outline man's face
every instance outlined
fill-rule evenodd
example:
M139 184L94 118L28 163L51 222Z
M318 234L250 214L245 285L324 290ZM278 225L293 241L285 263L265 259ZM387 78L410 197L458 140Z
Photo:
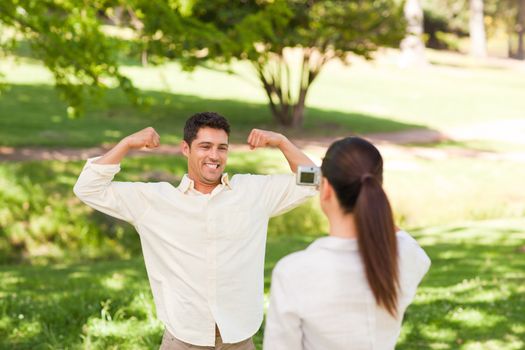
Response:
M188 159L188 175L194 181L209 185L218 184L226 165L228 153L228 135L224 130L205 127L199 130L196 137L190 145L183 141L182 148L184 154Z

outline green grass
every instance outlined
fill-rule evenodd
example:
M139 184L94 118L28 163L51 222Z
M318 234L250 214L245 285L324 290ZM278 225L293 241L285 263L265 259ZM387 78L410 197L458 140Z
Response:
M432 260L432 268L419 290L417 300L410 308L406 318L399 344L399 349L523 349L525 345L525 250L525 239L524 220L520 219L482 222L471 222L455 225L439 226L418 231L417 236Z
M492 349L505 350L522 349L525 345L525 254L520 248L525 244L524 219L514 220L478 222L466 222L456 225L444 225L412 232L417 238L432 259L432 268L422 283L415 301L407 311L398 349ZM0 268L0 349L53 349L57 348L122 349L156 349L161 339L162 326L155 318L153 303L142 259L138 254L128 260L44 266L9 266ZM314 237L295 236L270 236L267 248L265 290L269 290L271 269L282 256L307 246ZM262 340L262 329L255 337L259 350Z
M232 127L231 142L244 143L251 129L255 127L285 131L272 121L266 104L229 99L225 100L207 99L195 96L149 91L143 91L144 95L157 101L148 107L136 107L130 104L119 90L107 90L107 98L90 103L87 113L84 117L74 120L69 118L54 89L46 85L14 85L0 96L0 145L9 146L85 147L117 142L124 137L147 126L154 126L161 135L161 142L168 144L177 144L181 141L183 127L187 118L198 111L208 110L217 111L228 117ZM306 131L285 133L289 136L323 137L338 134L361 133L371 131L400 130L419 127L418 125L401 123L377 116L354 113L334 112L311 108L306 112L313 120L306 122Z

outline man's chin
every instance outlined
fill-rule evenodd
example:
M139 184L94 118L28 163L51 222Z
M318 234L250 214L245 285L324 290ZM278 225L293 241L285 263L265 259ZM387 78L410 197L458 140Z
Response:
M219 184L221 179L222 174L220 174L220 175L212 177L207 177L209 176L203 177L204 182L208 184Z

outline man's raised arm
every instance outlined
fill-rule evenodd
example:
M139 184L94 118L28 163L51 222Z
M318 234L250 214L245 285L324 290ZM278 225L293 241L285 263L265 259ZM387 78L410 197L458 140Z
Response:
M148 206L145 196L148 187L148 183L132 182L118 182L113 181L114 176L120 171L120 162L130 150L144 148L155 148L159 146L159 136L153 128L149 127L124 138L114 147L103 156L98 158L88 159L73 189L76 196L82 201L93 208L109 215L135 224L146 210Z
M301 150L296 146L285 136L279 133L257 129L253 129L248 137L247 142L252 150L259 147L266 147L270 146L279 148L287 160L291 170L295 173L299 165L311 166L315 166L315 163Z

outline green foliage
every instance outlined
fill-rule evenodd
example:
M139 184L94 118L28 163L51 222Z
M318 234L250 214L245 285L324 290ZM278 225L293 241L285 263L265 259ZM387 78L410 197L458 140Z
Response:
M139 249L132 234L132 229L98 214L90 215L90 211L71 195L71 187L80 169L79 164L71 165L58 162L46 163L19 163L0 166L0 201L3 205L0 210L0 263L26 261L24 262L39 263L51 260L76 260L80 258L117 257L125 257Z
M100 29L101 20L97 13L104 8L104 1L86 3L85 1L75 0L64 1L60 0L41 1L37 0L22 0L18 1L0 1L0 22L6 28L14 29L13 38L20 36L29 42L34 55L40 59L52 73L57 87L65 100L69 102L68 113L70 117L76 117L83 108L83 104L86 94L96 94L106 87L116 81L121 88L128 93L130 97L135 98L135 92L129 79L119 72L116 55L119 49ZM5 48L14 49L12 45Z

